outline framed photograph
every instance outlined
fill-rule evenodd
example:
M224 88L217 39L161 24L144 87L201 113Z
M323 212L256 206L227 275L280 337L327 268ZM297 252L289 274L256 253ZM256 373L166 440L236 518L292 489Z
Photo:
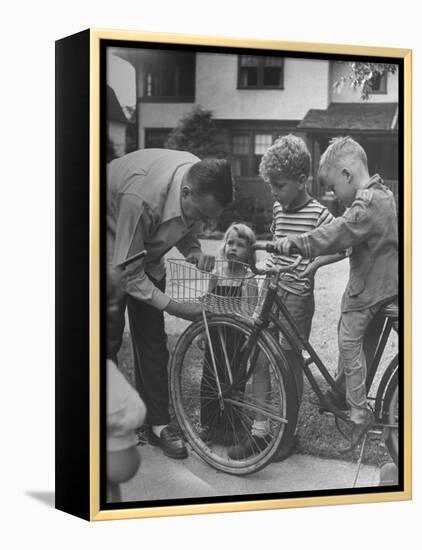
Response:
M403 49L250 40L90 29L56 42L56 508L89 520L99 520L411 499L411 50Z

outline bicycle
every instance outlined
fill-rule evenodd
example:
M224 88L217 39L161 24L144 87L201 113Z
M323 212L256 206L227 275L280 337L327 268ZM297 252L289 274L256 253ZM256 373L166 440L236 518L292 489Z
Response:
M170 391L177 421L192 449L210 466L227 473L241 475L257 472L271 462L279 451L292 445L298 418L299 405L294 374L273 330L267 329L270 323L287 340L317 397L321 412L331 412L341 433L340 422L350 423L347 414L327 398L310 367L313 363L333 392L339 394L340 390L321 359L310 343L302 338L291 316L277 293L278 282L284 270L279 269L271 273L252 267L253 274L231 281L231 287L244 287L256 276L265 277L257 287L255 303L251 303L250 292L246 301L240 292L223 295L210 291L211 274L197 271L194 266L180 260L169 260L174 299L200 302L203 306L203 319L191 324L179 338L170 361ZM397 354L389 363L371 400L376 421L372 430L382 430L389 453L397 465L399 456L399 363ZM381 362L382 356L391 331L398 330L398 304L388 304L380 314L382 326L367 366L367 391L368 395ZM256 415L267 420L270 428L264 445L254 446L250 428ZM248 437L251 455L238 460L230 457L227 450L232 446L244 442ZM256 245L257 250L274 251L273 244ZM211 406L212 415L203 413L207 406ZM257 392L257 378L264 387Z

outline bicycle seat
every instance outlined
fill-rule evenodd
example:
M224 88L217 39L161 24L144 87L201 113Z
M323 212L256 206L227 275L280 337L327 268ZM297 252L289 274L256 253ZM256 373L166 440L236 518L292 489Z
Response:
M393 326L396 331L398 331L399 312L397 298L395 298L395 299L382 306L381 313L387 318L391 319Z

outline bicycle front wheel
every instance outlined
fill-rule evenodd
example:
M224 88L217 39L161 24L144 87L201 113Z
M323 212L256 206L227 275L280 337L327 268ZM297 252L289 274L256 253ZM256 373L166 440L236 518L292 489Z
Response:
M209 318L207 331L203 321L194 323L182 334L173 353L170 365L170 388L173 405L178 422L193 450L212 467L230 474L249 474L259 470L269 463L279 448L291 445L297 421L298 408L294 378L281 351L273 337L266 330L261 333L246 365L242 365L245 347L251 338L252 324L242 320L225 316ZM250 358L254 358L255 367L252 374L247 376L252 366Z

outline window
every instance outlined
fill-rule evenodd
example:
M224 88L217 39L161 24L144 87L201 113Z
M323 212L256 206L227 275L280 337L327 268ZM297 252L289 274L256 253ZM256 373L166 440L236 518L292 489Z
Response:
M387 70L383 74L375 72L371 78L368 82L370 87L370 94L387 94Z
M236 131L232 133L231 145L232 159L232 170L234 175L240 177L256 177L259 173L259 166L262 156L280 134L280 132L272 133L265 133L261 131L245 130L244 132Z
M234 157L234 161L232 163L232 168L234 176L245 176L249 175L249 165L250 143L250 136L248 132L244 133L234 134L232 137L232 152Z
M284 59L280 57L271 57L261 56L239 55L238 80L238 88L245 89L282 89L284 84L284 76L283 72L284 66Z
M254 141L254 169L256 174L260 173L259 172L259 166L263 155L267 149L271 146L273 142L273 138L272 134L255 134Z
M195 53L188 53L160 52L158 53L152 53L145 62L143 101L182 101L193 102L195 94Z
M172 130L168 128L145 128L145 148L163 148L167 139L169 135Z

